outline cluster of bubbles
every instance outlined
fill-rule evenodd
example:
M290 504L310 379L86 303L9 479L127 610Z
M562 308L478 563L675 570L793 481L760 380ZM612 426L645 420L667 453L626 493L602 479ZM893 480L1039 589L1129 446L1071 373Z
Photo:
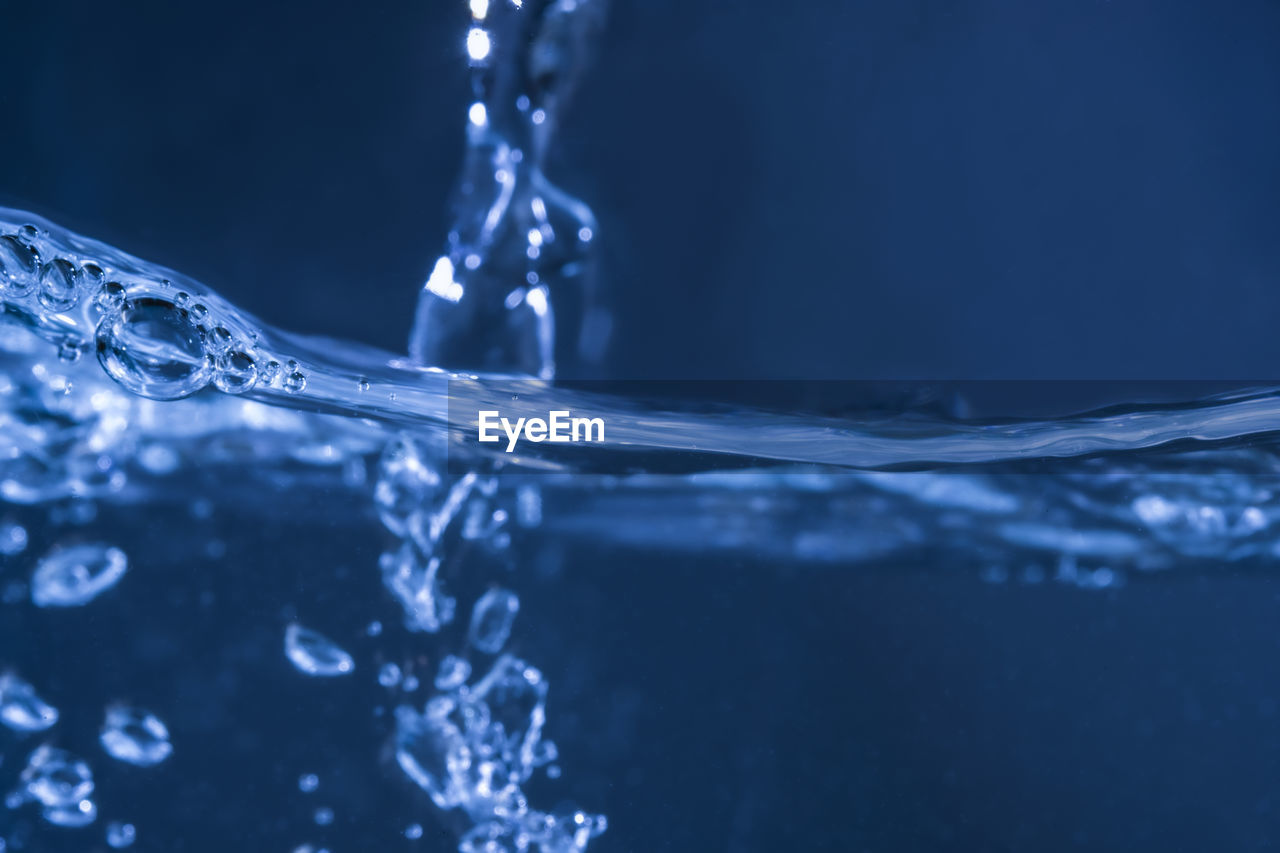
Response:
M96 821L99 810L92 796L96 787L91 767L86 759L44 742L30 751L15 788L4 799L4 808L13 811L33 804L48 824L79 829ZM35 606L66 608L86 606L119 582L127 570L128 558L117 548L100 544L56 548L38 562L31 575L30 596ZM98 742L109 758L138 767L150 767L167 760L173 749L166 724L151 711L115 703L107 707L99 733ZM0 723L21 737L33 737L52 729L60 721L60 711L41 697L33 685L12 671L0 672ZM106 828L106 841L117 850L131 845L137 837L134 825L113 820ZM10 524L9 541L26 538L12 535L19 526ZM22 548L10 549L5 556L21 553ZM0 836L0 851L9 843Z
M73 364L92 349L106 374L132 393L154 400L173 400L187 397L212 384L225 393L242 394L261 382L296 394L306 388L307 376L295 360L282 363L256 345L257 332L168 279L139 275L133 264L113 265L110 259L80 254L74 244L36 225L29 224L0 235L0 296L6 313L22 319L28 327L56 340L60 360Z

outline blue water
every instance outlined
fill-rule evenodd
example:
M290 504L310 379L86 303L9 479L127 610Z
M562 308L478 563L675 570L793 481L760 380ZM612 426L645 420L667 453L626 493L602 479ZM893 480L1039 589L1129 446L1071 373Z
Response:
M1096 382L833 384L559 382L629 374L607 364L609 341L629 320L607 297L599 243L609 232L585 203L548 179L569 101L602 37L598 3L494 3L457 10L448 61L469 98L452 120L467 139L439 254L427 249L408 347L383 334L375 347L277 327L201 282L17 208L0 208L0 724L0 850L602 850L1263 849L1272 835L1276 703L1274 654L1277 383ZM472 443L475 409L491 405L528 414L563 405L605 417L602 444L506 455ZM928 14L906 42L915 51L963 22ZM699 281L696 264L654 272ZM1039 292L1029 300L1044 311L1066 297ZM351 286L347 304L377 301ZM725 317L702 320L709 341Z

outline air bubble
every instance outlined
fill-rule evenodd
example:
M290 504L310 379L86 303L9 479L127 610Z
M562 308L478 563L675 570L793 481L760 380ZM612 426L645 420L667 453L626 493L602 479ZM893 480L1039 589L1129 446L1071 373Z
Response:
M437 689L443 691L451 691L459 687L471 676L471 664L466 660L454 655L448 655L441 661L437 675L434 682Z
M12 297L22 297L31 293L37 282L36 271L39 265L39 255L34 249L14 235L0 236L0 294Z
M48 808L75 806L86 800L94 790L92 771L84 761L63 750L44 745L36 749L30 756L20 778L24 785L26 795Z
M23 551L27 546L29 539L27 531L22 525L11 522L0 523L0 555L13 556Z
M173 751L167 727L158 717L147 711L116 706L107 710L106 717L100 735L100 742L106 752L117 760L140 767L153 766L165 760Z
M39 297L40 303L51 311L62 313L74 307L79 298L79 285L81 272L73 263L62 258L56 258L42 267L40 276Z
M258 374L256 365L253 358L239 350L221 354L217 359L215 365L214 383L217 388L227 393L242 393L251 389L256 383Z
M124 285L115 281L110 281L103 284L94 297L94 303L103 313L110 313L120 309L124 304L126 293Z
M330 677L350 674L356 669L352 657L332 641L320 634L296 624L290 624L286 630L285 639L285 652L287 657L298 670L309 675Z
M299 790L304 793L313 793L319 786L319 780L317 774L304 774L299 777L298 784Z
M264 366L260 375L261 380L264 384L269 386L274 384L281 374L282 368L278 361L270 360Z
M40 607L68 607L84 605L115 585L126 573L128 562L124 553L116 548L103 545L87 544L54 550L39 563L32 576L31 595L33 603Z
M469 639L472 645L481 651L492 654L499 652L508 640L519 606L519 599L513 592L496 588L488 591L478 600L473 609L469 633Z
M287 375L284 381L284 389L290 393L301 393L305 388L307 383L307 379L304 373L298 370L295 370Z
M400 667L396 664L392 662L388 662L381 667L378 676L379 683L383 686L389 688L395 687L400 681L402 676Z
M0 675L0 721L14 731L33 732L48 729L56 723L59 717L58 711L40 698L30 684L11 673Z
M206 342L210 350L216 353L221 353L226 351L231 347L234 342L234 338L231 332L223 326L216 326L206 334Z
M122 849L131 846L135 841L137 836L136 829L133 824L114 821L107 825L106 834L106 839L109 846L115 849Z
M171 400L188 396L202 389L211 379L212 363L205 351L200 332L193 323L190 313L166 299L150 296L127 299L122 310L105 318L98 326L96 336L98 360L107 374L130 391L150 399Z
M78 362L88 347L84 342L73 338L65 338L59 343L58 350L58 356L59 360L65 363L73 363Z
M54 806L45 808L42 812L42 817L48 822L55 825L68 828L78 828L86 826L93 822L97 816L97 807L91 800L85 799L68 806Z

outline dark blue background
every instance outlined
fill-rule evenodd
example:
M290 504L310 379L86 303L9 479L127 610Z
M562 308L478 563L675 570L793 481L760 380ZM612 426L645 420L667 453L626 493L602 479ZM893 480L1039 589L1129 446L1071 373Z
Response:
M1231 2L904 2L698 3L617 3L598 60L562 134L551 174L594 205L600 217L619 319L613 370L635 376L936 377L1257 377L1280 361L1271 319L1280 311L1280 145L1280 5L1272 0ZM418 286L444 241L446 195L459 162L467 94L462 2L397 3L361 11L346 3L232 3L12 4L5 9L0 69L0 192L63 222L195 275L273 323L403 348Z
M1280 354L1273 318L1280 312L1280 5L1275 2L821 2L781 4L648 0L616 4L598 63L563 131L551 173L596 207L619 317L612 370L627 376L1230 377L1271 375ZM527 585L523 650L548 665L574 797L613 819L602 850L1267 850L1277 823L1277 584L1265 575L1153 581L1101 596L1054 588L991 588L932 565L871 572L582 553L555 583ZM0 13L0 189L9 201L197 277L278 325L403 348L418 284L443 242L445 199L460 158L467 85L461 44L464 4L151 4L9 4ZM186 815L215 843L297 837L307 818L284 768L220 814L206 804ZM276 608L302 588L282 581L237 619L209 620L210 645L275 666ZM412 806L430 828L430 813L414 798L359 803L354 782L334 833L334 853L376 848ZM254 577L301 571L292 545L246 538L232 549L244 559L200 574L234 602ZM244 733L236 749L310 743L312 699L288 693L268 734ZM322 760L359 768L379 739L333 725ZM220 791L239 783L215 733L202 746L225 763L182 765ZM89 629L49 652L63 671L99 639ZM332 554L360 568L368 608L381 601L369 553ZM189 699L218 688L217 655L192 675ZM250 710L277 676L268 667L236 697ZM193 581L172 575L172 596Z

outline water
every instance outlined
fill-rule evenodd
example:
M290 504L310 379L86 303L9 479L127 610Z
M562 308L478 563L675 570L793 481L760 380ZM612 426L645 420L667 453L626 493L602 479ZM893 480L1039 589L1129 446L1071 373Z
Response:
M599 4L474 4L467 44L476 97L465 118L468 140L453 229L423 288L409 357L278 331L190 279L17 210L0 209L0 493L16 519L1 526L9 664L24 672L0 674L1 781L13 790L0 823L5 850L164 846L228 824L316 851L347 821L380 844L468 851L610 849L609 790L649 791L647 820L685 850L683 829L724 799L736 800L723 836L744 849L759 804L730 793L729 776L760 780L750 796L786 801L777 765L858 742L873 721L841 714L844 647L813 626L876 620L856 605L854 570L921 562L968 585L1091 593L1090 608L1131 580L1210 577L1224 566L1261 567L1277 555L1274 433L1280 394L1270 386L1065 416L982 419L910 404L829 414L703 403L548 383L558 366L591 366L608 340L610 323L589 271L599 229L589 209L549 183L542 168ZM473 425L466 404L536 412L559 406L601 414L610 426L601 446L503 457L464 442ZM753 719L759 744L690 737L648 724L657 704L694 717ZM655 630L681 639L646 692L624 676L607 692L593 687L610 670L636 671ZM773 638L810 632L807 654L832 665L817 683L794 684ZM825 584L826 611L793 611L786 585ZM592 575L637 558L650 568L604 594ZM934 579L913 601L955 606L969 592ZM711 777L685 801L664 796L678 774L702 771ZM368 826L369 789L395 802L396 820ZM262 820L252 809L264 789L297 807ZM875 758L837 762L858 787ZM747 582L774 590L767 607L742 595ZM34 635L58 653L34 655ZM890 618L871 636L895 638Z

